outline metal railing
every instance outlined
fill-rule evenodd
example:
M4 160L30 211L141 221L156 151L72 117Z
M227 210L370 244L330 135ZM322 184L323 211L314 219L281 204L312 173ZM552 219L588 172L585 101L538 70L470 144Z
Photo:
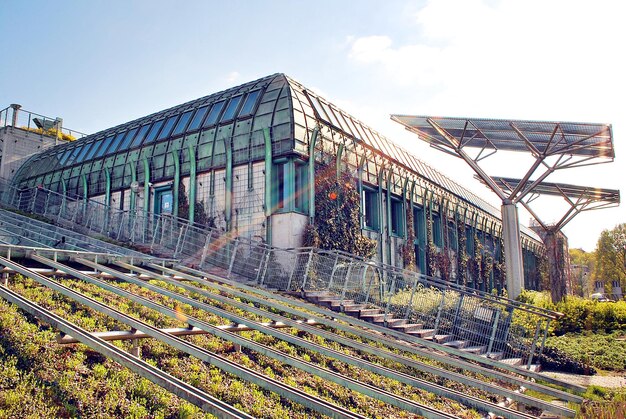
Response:
M88 135L78 131L69 129L62 126L62 119L58 118L52 118L32 112L24 110L18 105L12 105L8 107L0 110L0 128L8 126L23 129L43 135L55 137L60 137L69 136L74 139L78 139Z
M437 339L452 341L448 343L493 358L521 358L529 367L536 356L541 353L550 324L559 314L533 306L486 293L407 270L354 256L346 253L312 248L282 249L269 246L265 243L207 227L190 224L185 220L166 215L158 215L141 211L121 211L92 200L68 197L42 188L18 189L10 185L4 185L0 202L5 206L44 217L59 225L86 234L106 237L121 242L131 243L140 248L165 257L179 259L184 264L206 270L219 269L221 275L231 279L251 281L264 286L292 292L319 291L334 297L340 304L360 304L381 310L385 324L391 321L403 320L409 324L419 325Z

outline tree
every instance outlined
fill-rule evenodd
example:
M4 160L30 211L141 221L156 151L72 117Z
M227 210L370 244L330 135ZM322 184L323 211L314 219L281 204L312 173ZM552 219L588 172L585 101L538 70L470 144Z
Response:
M610 293L612 285L612 281L619 281L620 286L623 290L626 285L626 223L618 225L611 230L604 230L601 234L596 246L595 257L596 266L593 275L594 280L604 281L606 293Z
M572 268L570 272L571 277L570 282L572 285L572 294L582 296L580 297L588 296L588 290L593 288L589 285L594 276L595 260L595 252L586 252L582 249L569 249L570 263Z

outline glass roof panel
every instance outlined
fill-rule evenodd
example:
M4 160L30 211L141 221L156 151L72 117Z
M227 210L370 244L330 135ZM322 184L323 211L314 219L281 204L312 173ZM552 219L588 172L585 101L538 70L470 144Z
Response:
M186 131L185 130L190 119L194 111L193 109L182 114L172 133L172 136L176 136L181 134Z
M205 128L212 125L216 124L221 113L225 105L225 101L222 101L215 103L212 107L210 112L203 124L202 127Z
M154 141L157 137L157 135L163 125L165 121L164 119L157 121L153 124L144 141L143 144L148 144Z
M169 117L165 123L157 139L157 140L161 140L166 138L170 135L178 117L178 115L174 115L170 117Z
M109 135L103 142L102 140L102 144L97 152L94 157L94 158L98 158L103 156L109 147L114 137L113 135Z
M114 139L110 147L109 146L108 154L110 154L116 152L120 145L124 137L126 136L127 132L124 131L117 134Z
M193 131L199 128L206 114L208 109L208 105L206 105L197 109L197 110L192 120L187 129L187 131Z
M139 127L136 127L127 132L127 133L122 142L118 148L120 150L127 150L137 132L139 129Z
M261 92L261 90L255 90L248 94L240 111L238 117L245 117L251 115L254 111L257 102Z
M133 141L130 147L128 148L133 148L138 146L142 143L152 124L148 122L148 124L142 126Z
M84 145L80 154L77 158L77 161L80 162L84 161L84 158L91 147L94 143L95 142L89 142Z
M242 95L237 95L239 96L232 97L229 102L219 122L223 122L231 120L236 116L236 112L243 97Z

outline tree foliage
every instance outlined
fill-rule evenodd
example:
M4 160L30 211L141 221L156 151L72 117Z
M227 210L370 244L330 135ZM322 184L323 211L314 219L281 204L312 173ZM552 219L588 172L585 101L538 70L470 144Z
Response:
M626 285L626 223L618 225L611 230L604 230L601 234L598 240L595 253L595 268L592 275L595 280L604 281L606 292L610 292L611 282L618 281L623 290Z
M303 242L305 246L312 246L330 250L340 250L360 256L369 258L375 254L377 242L362 235L359 210L360 206L360 197L353 178L348 173L342 172L337 179L334 161L329 164L318 164L315 173L315 223L305 229Z

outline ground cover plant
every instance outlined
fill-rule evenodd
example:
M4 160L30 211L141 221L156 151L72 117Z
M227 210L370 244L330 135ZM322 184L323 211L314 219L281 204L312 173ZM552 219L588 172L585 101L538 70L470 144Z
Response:
M2 352L0 356L0 416L67 417L123 416L128 417L184 417L205 416L198 409L81 345L61 346L54 342L54 331L4 301L0 301ZM141 340L143 359L223 400L259 417L317 417L315 413L188 356L152 339ZM187 337L187 340L314 395L345 405L364 415L375 417L410 417L408 413L285 365L247 349L236 351L231 343L209 335ZM247 337L289 354L412 399L464 417L479 417L478 413L453 402L325 357L313 352L294 347L280 340L253 331L242 333ZM39 285L31 280L16 276L11 282L11 287L26 297L90 330L125 330L129 328ZM168 318L137 304L125 300L95 286L78 280L62 279L65 285L158 327L180 327L185 324L179 320ZM138 286L119 282L119 287L214 324L226 324L225 320L201 310L186 306ZM193 297L256 321L268 320L244 311L188 292ZM315 336L293 330L294 334L351 354L356 352ZM150 282L186 294L183 290L160 281ZM390 364L385 359L363 355L383 364ZM25 405L36 405L34 412L25 411ZM129 343L117 342L118 346L128 348ZM455 389L470 391L455 383ZM476 395L490 397L473 390Z

